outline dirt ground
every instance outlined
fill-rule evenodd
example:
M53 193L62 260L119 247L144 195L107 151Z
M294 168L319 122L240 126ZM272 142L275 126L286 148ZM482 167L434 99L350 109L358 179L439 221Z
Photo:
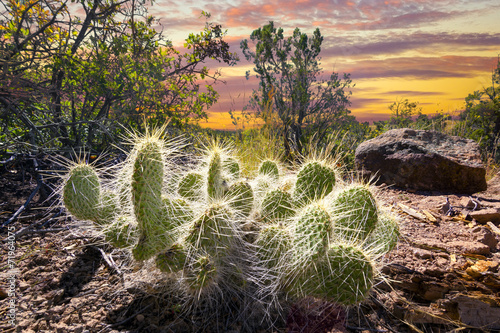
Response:
M272 327L261 322L257 311L244 318L231 312L231 303L218 313L195 311L186 314L179 309L179 299L158 289L154 280L142 280L136 276L142 270L129 264L126 255L91 237L88 230L74 227L70 219L56 209L46 214L47 203L39 193L34 197L30 206L16 221L1 229L0 332L279 332L457 332L492 331L500 329L500 245L499 222L477 221L467 214L477 202L476 212L500 208L500 174L490 181L488 190L473 196L472 207L468 196L433 192L412 192L384 187L380 188L379 195L384 205L391 208L400 218L401 239L397 247L385 257L382 270L386 279L379 282L369 299L359 306L347 309L328 303L312 299L293 304L283 318L277 318ZM36 186L36 180L28 173L23 173L18 170L3 170L0 179L0 223L4 223L24 202ZM15 260L9 262L9 235L17 233L15 239ZM9 295L10 277L15 274L15 294ZM13 327L8 320L14 308L17 324ZM450 207L443 207L448 199Z

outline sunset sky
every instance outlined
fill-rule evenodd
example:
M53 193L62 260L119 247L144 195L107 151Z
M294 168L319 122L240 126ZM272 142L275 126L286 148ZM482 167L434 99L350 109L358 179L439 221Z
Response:
M216 89L220 94L220 101L211 108L209 122L202 125L220 129L235 129L229 120L228 110L240 111L258 83L253 72L250 80L245 80L245 72L254 68L242 55L239 45L242 39L248 39L252 31L272 21L289 36L297 26L309 35L318 27L324 37L320 57L325 79L333 71L341 73L351 73L351 77L356 85L353 89L351 111L359 121L388 119L388 105L398 99L407 98L411 101L419 101L425 113L434 113L441 110L447 113L452 113L463 108L465 98L469 93L491 84L491 72L496 66L500 49L500 2L496 0L463 1L443 0L334 0L330 1L306 0L249 1L239 0L196 1L192 0L158 0L150 9L150 13L160 19L165 35L177 45L181 45L189 33L202 30L205 20L199 16L202 10L211 13L211 21L220 24L227 29L227 40L231 46L231 51L240 54L240 61L235 67L222 67L222 78L227 84L217 84Z

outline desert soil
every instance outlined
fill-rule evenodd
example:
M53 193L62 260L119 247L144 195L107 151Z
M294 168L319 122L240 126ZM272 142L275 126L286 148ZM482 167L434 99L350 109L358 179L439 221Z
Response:
M467 214L474 205L466 207L470 197L455 194L432 192L413 192L381 186L379 193L382 203L399 216L401 236L398 246L385 257L381 267L386 279L379 282L367 301L358 306L347 309L316 300L307 300L291 305L290 310L271 327L260 323L258 314L244 320L230 313L230 308L213 316L205 312L183 313L179 307L179 299L159 290L152 279L137 284L139 268L129 264L126 255L93 238L87 229L76 228L70 218L54 209L48 214L45 208L49 203L37 193L30 206L10 226L11 232L18 233L15 240L15 271L8 266L8 228L1 229L0 332L274 332L426 332L491 331L500 329L500 236L495 215L481 216L477 212L489 212L500 207L500 174L490 181L488 190L472 197L481 205L471 214ZM4 168L0 177L0 223L5 222L24 202L36 186L36 181L32 175L13 168ZM8 278L12 272L16 273L15 295L9 296ZM16 327L8 322L11 300L15 301ZM448 198L452 209L440 209Z

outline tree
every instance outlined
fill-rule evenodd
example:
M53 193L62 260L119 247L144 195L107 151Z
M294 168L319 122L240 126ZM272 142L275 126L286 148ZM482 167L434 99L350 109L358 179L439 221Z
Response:
M197 34L190 34L185 43L187 53L181 54L163 37L163 33L152 28L158 22L147 13L144 0L82 0L76 2L84 14L81 19L68 10L67 0L0 0L2 8L0 19L0 122L2 128L2 141L48 147L85 147L102 149L124 129L119 124L136 129L145 122L149 124L164 123L168 117L174 126L180 127L192 120L207 118L205 110L217 100L218 95L213 86L219 78L218 72L212 73L202 64L210 58L232 65L238 60L235 54L230 53L221 26L207 22L204 30Z
M481 143L482 147L489 152L494 152L500 147L500 56L497 66L493 71L491 78L491 86L485 87L481 90L475 91L465 98L465 109L459 116L460 123L455 130L456 133L473 139Z
M303 154L305 143L314 135L317 143L321 143L329 131L339 126L344 121L350 121L348 108L350 104L349 97L351 93L348 89L352 82L348 73L340 80L338 73L333 72L328 80L317 80L322 73L319 56L323 39L318 28L310 38L296 27L292 36L285 38L282 28L275 28L274 23L270 23L253 31L250 38L255 44L255 49L251 49L246 39L242 41L241 48L247 60L252 61L255 66L254 70L260 80L259 89L253 93L249 105L265 122L274 124L277 128L278 134L282 139L286 157L291 158L296 153Z
M421 115L422 108L418 106L419 102L411 102L407 99L397 100L388 107L392 114L390 119L388 123L389 127L394 128L400 128L409 127L412 122L413 122L412 117L415 115Z

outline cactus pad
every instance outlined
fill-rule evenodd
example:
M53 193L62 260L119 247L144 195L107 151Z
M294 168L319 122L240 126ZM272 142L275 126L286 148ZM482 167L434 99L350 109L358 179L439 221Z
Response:
M254 198L253 191L251 187L247 182L242 181L233 184L229 188L225 196L230 200L229 205L239 214L245 217L248 217L253 208Z
M295 212L292 198L290 194L279 189L268 192L265 196L262 205L261 216L263 221L268 222L287 219L295 214Z
M267 161L263 161L259 167L258 171L259 175L265 175L270 177L274 179L274 180L278 180L279 178L279 170L278 166L275 161L265 160Z
M63 189L63 200L66 207L76 218L83 220L93 220L95 223L98 216L97 210L100 203L100 185L97 173L92 166L84 164L79 164L71 169L69 172L69 176L65 182Z
M339 192L336 196L333 202L334 227L338 233L349 239L357 239L361 240L365 239L368 235L376 226L378 218L377 208L375 200L371 192L366 186L357 185Z
M306 205L311 202L322 198L329 194L333 189L335 185L335 171L331 168L323 165L318 162L309 162L304 164L298 173L295 188L294 196L297 202L302 206Z

